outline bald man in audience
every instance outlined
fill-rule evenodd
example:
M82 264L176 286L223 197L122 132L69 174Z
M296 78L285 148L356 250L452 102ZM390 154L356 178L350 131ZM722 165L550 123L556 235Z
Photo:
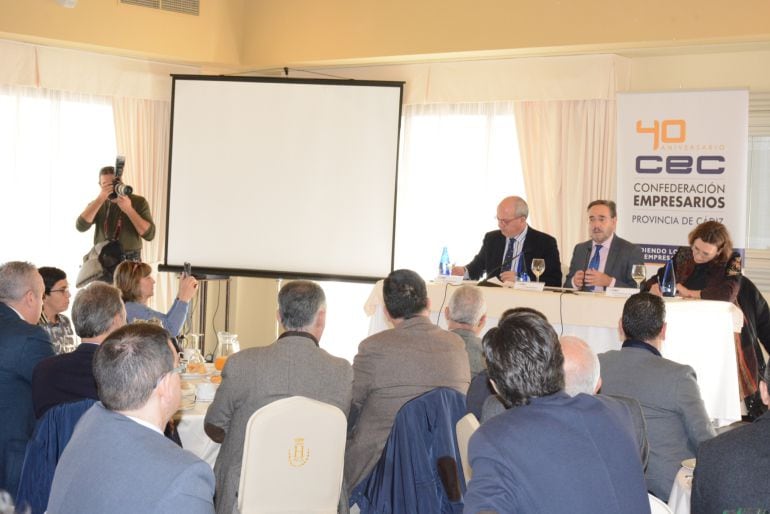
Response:
M571 396L581 394L596 395L601 387L600 364L597 356L586 342L575 336L562 336L560 340L564 361L565 392ZM640 404L634 398L601 394L608 403L615 402L621 404L631 417L633 424L633 435L638 444L639 454L643 469L647 468L649 453L646 424ZM499 396L491 394L483 404L481 419L482 423L503 412L505 408Z
M632 422L627 409L616 401L580 393L571 397L565 391L563 354L556 333L547 321L531 313L510 315L489 331L484 348L490 379L509 409L480 426L470 439L468 454L473 473L464 498L465 514L550 513L567 512L601 514L649 513L650 509L638 450L632 434Z
M602 381L600 374L600 363L598 357L584 340L574 336L562 336L560 342L564 356L565 390L571 397L581 393L585 394L594 395L598 393L601 387ZM624 404L632 418L635 439L639 444L640 457L642 462L643 468L647 467L649 451L646 424L640 404L632 398L621 396L601 395L608 398Z
M38 363L45 358L54 355L54 349L45 330L37 325L42 311L44 289L44 281L34 265L26 262L11 261L0 266L0 417L4 420L0 424L0 489L16 494L27 442L32 434L35 422L31 386L33 370Z
M480 288L464 284L455 290L445 310L445 314L448 329L461 337L465 343L465 347L468 354L471 376L474 377L486 367L482 353L481 342L479 335L486 323L486 303Z

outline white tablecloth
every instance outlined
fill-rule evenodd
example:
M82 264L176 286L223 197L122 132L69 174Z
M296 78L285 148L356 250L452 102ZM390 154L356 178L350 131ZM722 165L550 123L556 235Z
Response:
M740 399L734 341L734 332L740 332L743 320L741 311L731 303L701 300L685 300L677 298L666 298L667 336L662 349L663 357L692 366L696 372L706 409L712 419L716 419L721 426L740 419ZM535 308L544 314L560 335L573 335L583 338L597 353L620 348L622 343L618 330L618 324L626 298L607 297L600 293L565 293L550 291L536 292L515 290L510 288L482 288L487 304L488 321L485 330L496 325L500 315L508 308L519 306ZM382 280L374 286L364 308L370 317L370 335L391 327L384 313L382 294ZM438 318L441 326L446 327L443 311L456 285L428 283L431 317L435 323Z
M177 429L184 449L188 450L209 464L213 468L221 445L212 441L206 434L204 430L204 420L206 412L212 402L196 402L191 410L178 411L174 417L177 423Z
M676 476L668 502L668 506L672 510L673 514L690 514L692 482L693 471L683 467L682 466Z

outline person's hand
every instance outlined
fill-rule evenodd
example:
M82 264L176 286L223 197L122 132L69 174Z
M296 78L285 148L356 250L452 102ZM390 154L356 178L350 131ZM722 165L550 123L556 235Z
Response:
M612 277L604 273L594 269L588 269L585 273L585 277L584 281L586 285L591 286L595 286L608 287L612 281Z
M658 283L654 283L650 288L648 292L655 295L659 296L663 296Z
M465 274L465 267L461 266L453 266L451 269L451 275L458 276L464 276Z
M515 271L506 271L502 273L500 277L502 282L515 282L517 278L516 279L517 275Z
M575 274L572 279L572 283L574 287L579 289L583 287L584 283L585 274L584 271L580 270L575 273Z
M119 207L122 212L127 213L133 209L132 205L131 200L128 195L120 195L113 201Z
M110 194L112 194L114 188L111 182L102 186L100 191L96 199L96 201L100 204L107 200Z
M684 285L677 283L677 296L684 298L700 299L700 293L702 293L698 290L687 289Z
M179 290L177 297L182 301L189 302L196 293L198 285L198 281L195 277L183 275L180 279Z

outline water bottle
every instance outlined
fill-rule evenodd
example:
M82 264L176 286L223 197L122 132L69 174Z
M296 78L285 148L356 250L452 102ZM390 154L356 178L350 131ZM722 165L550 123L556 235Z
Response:
M451 275L451 269L449 256L447 247L444 245L442 252L439 265L439 275L443 276L447 276Z
M662 278L659 281L659 285L661 292L664 297L672 297L676 296L676 279L672 260L670 258L666 264Z

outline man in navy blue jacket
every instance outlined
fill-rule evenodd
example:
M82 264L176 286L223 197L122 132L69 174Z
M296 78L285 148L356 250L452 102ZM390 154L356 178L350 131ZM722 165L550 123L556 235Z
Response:
M27 442L33 431L35 420L31 395L32 371L39 361L55 353L46 331L37 325L41 313L44 283L35 266L25 262L11 261L0 266L0 417L3 421L0 425L0 488L15 495Z
M473 473L465 499L465 513L560 513L589 512L593 514L650 513L639 450L633 434L632 421L628 410L618 403L605 401L600 397L581 394L571 397L564 391L563 355L558 337L548 322L537 315L525 312L511 315L489 332L484 349L491 381L505 403L515 407L489 420L476 431L470 440L469 455Z

